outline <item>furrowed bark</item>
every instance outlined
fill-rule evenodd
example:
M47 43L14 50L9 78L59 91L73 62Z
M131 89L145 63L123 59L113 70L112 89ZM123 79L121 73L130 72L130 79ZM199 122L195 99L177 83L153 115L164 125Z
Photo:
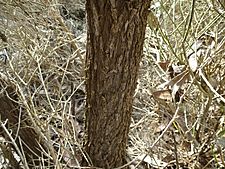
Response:
M110 168L121 166L125 163L124 158L126 155L126 146L127 142L132 110L133 96L136 86L139 66L142 56L145 33L148 11L151 2L147 0L138 0L134 1L128 0L87 0L86 6L88 30L87 39L87 52L86 61L87 69L86 74L87 80L86 84L87 98L86 124L87 136L86 151L95 167Z

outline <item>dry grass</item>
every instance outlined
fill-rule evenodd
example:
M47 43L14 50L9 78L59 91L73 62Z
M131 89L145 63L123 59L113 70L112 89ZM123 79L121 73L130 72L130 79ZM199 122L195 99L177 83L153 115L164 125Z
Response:
M224 76L225 70L224 41L225 29L224 16L224 8L216 1L203 0L190 2L185 0L179 1L170 1L162 0L151 7L159 23L147 28L146 40L135 99L128 150L128 164L134 168L174 168L178 167L183 168L219 168L225 166L223 158L224 154ZM0 71L16 86L20 105L28 114L33 126L49 144L49 153L57 168L78 166L83 154L79 139L83 127L73 119L77 117L82 124L82 112L84 100L84 75L85 35L76 32L78 22L73 22L69 19L65 20L60 16L59 3L44 0L34 1L12 1L0 0L0 32L8 38L6 43L2 37L0 49L7 48L8 56L6 63L2 62ZM175 83L179 88L179 94L180 100L175 101L170 91L177 93L174 85L170 85L167 92L167 88L159 89L158 85L172 81L167 68L163 70L159 65L166 61L171 65L184 65L190 77L179 83ZM204 50L198 60L198 70L193 72L188 61L188 55L192 44L203 37L208 38L206 43L201 46ZM213 32L215 44L211 49L204 47L211 45L210 36L201 36L207 32ZM3 153L2 160L2 167L8 168L7 153ZM3 151L7 141L1 138L0 143ZM23 159L25 155L17 153L17 159ZM153 97L155 91L159 92L161 96ZM57 154L53 153L53 149L57 149ZM74 111L75 106L77 113L75 117ZM83 4L77 1L78 6ZM76 38L71 32L75 33ZM221 48L217 47L222 44Z

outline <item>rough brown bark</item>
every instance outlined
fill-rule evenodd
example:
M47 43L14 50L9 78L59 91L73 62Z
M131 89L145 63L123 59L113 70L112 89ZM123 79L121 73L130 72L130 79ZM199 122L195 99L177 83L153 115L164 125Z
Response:
M136 87L138 70L142 55L148 9L150 5L150 0L87 0L86 4L87 18L87 22L88 26L87 31L87 54L86 61L87 69L86 74L87 80L86 84L87 98L86 126L87 136L86 151L95 167L112 168L120 166L124 164L124 158L126 154L126 144L128 139L128 135L132 109L133 95Z

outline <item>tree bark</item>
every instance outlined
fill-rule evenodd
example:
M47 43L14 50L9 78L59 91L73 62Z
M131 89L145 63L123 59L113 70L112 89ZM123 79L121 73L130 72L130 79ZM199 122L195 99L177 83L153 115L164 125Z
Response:
M126 149L127 142L132 110L133 96L136 87L139 64L142 58L143 46L145 35L145 31L150 0L87 0L86 4L87 18L87 47L86 62L87 68L86 75L87 79L86 83L87 99L86 124L87 136L86 151L92 161L92 165L96 167L109 168L119 167L125 163Z

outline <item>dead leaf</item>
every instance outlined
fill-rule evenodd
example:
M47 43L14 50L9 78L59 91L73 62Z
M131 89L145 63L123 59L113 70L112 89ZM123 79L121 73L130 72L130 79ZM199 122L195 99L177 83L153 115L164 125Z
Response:
M153 92L152 94L155 99L166 101L172 102L172 98L171 91L170 89L164 89L166 90L161 90Z
M157 63L159 66L163 71L167 71L170 63L170 61L161 61Z
M195 53L193 53L193 54L189 56L188 61L190 69L194 72L197 70L198 66L197 58L197 54Z
M159 23L158 19L152 11L150 11L148 15L147 21L150 28L154 30L157 30L159 27Z
M148 156L150 155L143 154L139 156L138 159L142 161L143 161L148 164L152 167L160 169L166 168L165 167L169 164L159 159L155 156L153 157Z

